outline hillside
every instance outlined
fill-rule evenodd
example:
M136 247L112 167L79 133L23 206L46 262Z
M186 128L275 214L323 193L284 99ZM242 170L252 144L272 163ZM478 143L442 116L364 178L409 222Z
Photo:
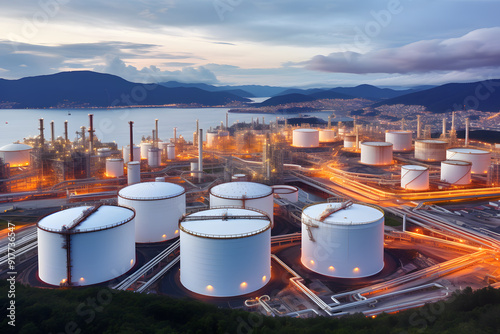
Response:
M184 87L170 88L152 84L143 84L130 82L116 76L88 71L73 71L41 76L23 78L16 80L10 80L0 79L0 108L55 108L104 107L139 105L160 105L175 104L209 106L216 106L236 102L246 102L250 100L225 92L210 92L197 88Z
M452 83L425 90L404 95L373 104L374 107L385 105L405 104L406 105L423 105L430 111L437 113L461 109L464 107L468 109L474 109L484 111L499 112L500 106L500 79L468 83Z
M262 106L276 106L290 103L294 103L309 102L317 100L317 98L310 96L302 94L296 93L291 93L293 94L281 95L272 97L266 100L261 103L255 105Z

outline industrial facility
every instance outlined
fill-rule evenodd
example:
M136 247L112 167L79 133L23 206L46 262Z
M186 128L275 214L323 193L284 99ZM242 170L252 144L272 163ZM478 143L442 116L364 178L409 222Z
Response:
M0 204L4 209L0 219L9 220L27 216L37 218L36 223L28 223L18 244L18 258L25 274L20 280L27 284L48 288L99 285L121 290L187 297L271 316L311 317L319 315L333 317L354 313L374 316L420 306L424 303L445 299L464 282L477 286L499 285L500 219L500 150L493 145L469 139L469 122L466 127L465 140L458 138L454 121L449 132L431 119L424 125L424 114L395 121L383 117L381 122L362 114L349 119L339 111L331 111L327 122L308 123L308 116L300 124L292 125L280 115L266 124L264 118L230 124L226 121L204 131L193 121L193 140L179 136L175 127L172 138L159 137L167 126L151 119L151 132L134 143L134 122L129 122L126 145L101 142L95 132L93 114L72 139L67 129L58 137L51 122L50 140L46 138L44 120L39 120L39 135L0 148ZM2 264L9 259L3 253Z

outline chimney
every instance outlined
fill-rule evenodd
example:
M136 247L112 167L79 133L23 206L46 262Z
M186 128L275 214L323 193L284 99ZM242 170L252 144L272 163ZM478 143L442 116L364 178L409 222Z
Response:
M468 146L469 136L470 119L468 118L466 118L465 121L466 125L465 132L465 144L466 148Z
M89 154L91 155L93 154L94 146L94 133L95 131L93 125L93 114L89 114L89 130L88 128L89 136L89 142L90 140L89 147Z
M54 121L52 121L50 122L51 130L51 144L54 145L55 141L55 132Z
M203 173L203 130L201 129L199 129L198 138L198 156L199 154L198 161L198 171L199 169L198 178L199 182L200 182L202 181Z
M134 161L134 151L133 146L134 148L133 139L133 126L134 122L133 121L129 121L130 135L130 157L129 161Z
M68 122L67 119L64 123L64 131L65 143L69 142L68 141Z
M443 117L442 122L442 138L446 138L446 117Z
M416 137L418 140L421 136L421 115L417 115L417 132Z
M40 143L42 149L44 146L44 119L42 118L39 119L40 125L39 129L40 131Z

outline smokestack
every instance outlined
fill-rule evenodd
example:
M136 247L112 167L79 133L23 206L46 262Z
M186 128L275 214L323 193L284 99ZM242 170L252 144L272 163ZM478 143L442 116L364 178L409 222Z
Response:
M196 129L194 141L193 143L195 147L198 145L198 141L199 129L199 121L197 118L196 123Z
M262 125L265 125L265 118L263 115L262 120Z
M53 145L55 142L55 134L54 121L52 121L50 122L51 130L51 144Z
M469 136L470 119L468 118L466 118L465 121L466 125L465 132L465 146L468 146Z
M417 115L417 132L416 137L418 140L421 136L421 115Z
M130 135L130 157L129 161L134 161L134 157L133 140L133 126L134 122L133 121L129 121Z
M452 121L451 130L453 133L456 129L455 128L455 113L453 110L452 115Z
M225 126L227 131L228 127L228 112L226 112L226 125Z
M198 138L198 149L199 153L198 162L198 170L200 171L198 174L198 179L201 183L202 179L203 163L203 130L201 129L199 129Z
M152 131L153 144L152 142L152 148L156 148L156 131L154 128Z
M159 140L158 124L159 120L157 119L155 119L155 124L156 138L156 142L160 141Z
M359 133L358 128L356 125L355 132L356 136L355 149L358 150L359 148Z
M174 144L178 144L176 143L177 141L177 136L176 129L178 128L174 127Z
M39 129L40 131L40 143L42 149L44 146L44 119L42 118L39 119L40 125Z
M331 115L329 115L328 118L328 129L332 128L331 127Z
M442 122L442 138L446 138L446 117L443 117Z
M93 154L94 144L94 133L95 131L93 125L93 114L89 114L89 130L88 128L89 136L89 142L90 140L89 146L89 150L91 155Z
M285 119L285 128L289 127L288 126L288 122L286 117Z
M224 130L224 125L223 121L221 121L220 128L222 130Z
M68 121L65 121L64 124L64 129L65 143L69 142L68 141Z
M401 120L401 130L403 130L404 132L405 128L405 119L404 116Z

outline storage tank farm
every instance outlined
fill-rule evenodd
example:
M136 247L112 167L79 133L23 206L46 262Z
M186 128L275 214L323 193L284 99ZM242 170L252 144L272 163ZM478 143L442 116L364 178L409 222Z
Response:
M426 167L418 165L405 165L401 167L401 185L402 189L419 191L422 190L429 190L429 169Z
M419 160L426 161L441 161L446 160L446 152L447 142L439 140L426 139L422 140L415 140L414 158Z
M371 276L381 271L384 266L384 214L382 210L376 207L362 204L355 204L349 202L341 203L324 203L312 205L304 209L302 215L302 245L301 262L307 268L322 275L341 278L354 278Z
M266 213L246 209L224 208L216 208L191 214L183 218L179 223L180 235L180 281L184 287L196 293L208 296L219 297L231 297L251 293L265 286L271 278L271 245L270 241L271 233L271 222Z
M172 239L179 235L178 226L179 219L185 214L186 208L186 197L184 187L179 185L167 182L144 182L128 186L120 190L118 194L118 205L134 209L136 213L136 230L135 234L137 243L149 243L160 242Z
M471 148L451 148L446 151L446 160L455 160L466 161L471 162L472 166L471 169L471 173L476 174L487 174L489 168L491 164L491 152L483 150Z
M393 144L385 142L362 142L360 145L361 151L361 155L360 162L364 164L371 165L389 165L392 163L393 155Z
M33 148L31 146L19 143L15 143L11 144L8 144L0 148L0 156L4 163L9 163L11 167L19 167L28 166L30 163L30 154Z
M398 152L403 152L412 150L412 132L410 131L398 130L400 131L386 131L385 136L385 141L393 144L393 151Z
M76 207L60 211L43 218L37 223L38 245L38 276L44 282L51 285L73 285L80 286L96 284L113 279L129 271L134 265L136 260L134 211L123 207L103 205L104 206L86 206Z
M446 160L441 162L441 169L440 180L454 185L466 185L471 183L471 179L472 163L467 161L451 160Z
M310 148L319 146L319 131L316 129L309 129L301 128L293 130L292 141L292 146L302 148Z
M270 218L271 222L274 222L273 211L274 207L273 198L273 189L269 186L262 184L251 182L230 182L216 185L210 189L210 208L217 207L224 207L224 206L245 208L252 209L256 209L265 212Z
M356 146L356 135L354 134L348 134L344 135L344 147L347 148L355 148Z

